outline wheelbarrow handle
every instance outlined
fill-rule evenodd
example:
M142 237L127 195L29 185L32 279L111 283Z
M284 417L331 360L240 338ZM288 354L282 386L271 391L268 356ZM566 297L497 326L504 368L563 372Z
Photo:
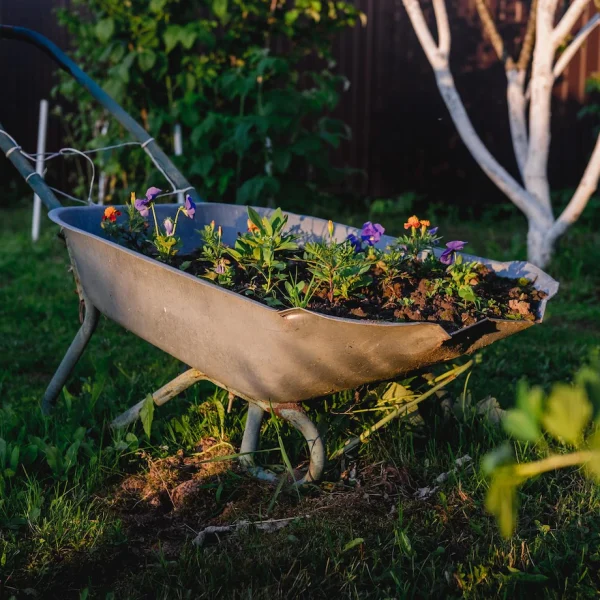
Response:
M153 161L161 168L173 184L179 189L192 188L187 180L177 169L171 161L145 129L122 108L118 103L97 84L49 39L34 31L26 28L6 25L0 25L0 39L13 39L27 42L38 47L52 58L96 99L140 144ZM42 177L33 175L33 171L25 158L17 151L10 151L16 146L6 135L0 135L0 147L34 190L48 209L59 207L60 203L52 192L44 182ZM196 202L201 201L194 189L190 189L189 193Z

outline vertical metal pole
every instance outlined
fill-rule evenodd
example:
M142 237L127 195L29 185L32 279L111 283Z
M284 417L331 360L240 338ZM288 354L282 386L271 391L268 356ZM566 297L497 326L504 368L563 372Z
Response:
M42 99L40 104L38 131L36 166L36 172L42 176L44 169L44 154L46 146L47 123L48 113L48 100ZM36 194L34 198L32 221L32 239L35 243L39 238L41 213L41 198Z
M174 125L173 140L173 144L174 152L175 156L180 156L183 154L182 135L181 126L178 122ZM180 192L177 195L177 200L178 204L184 204L184 194Z

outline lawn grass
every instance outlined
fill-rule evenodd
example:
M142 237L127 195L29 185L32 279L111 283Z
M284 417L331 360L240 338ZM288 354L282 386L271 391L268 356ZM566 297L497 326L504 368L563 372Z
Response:
M106 423L116 415L174 377L182 367L177 361L103 318L51 420L41 417L38 404L47 383L77 329L77 299L64 250L53 227L46 223L41 240L33 247L28 237L29 213L23 209L3 212L0 263L0 403L0 437L7 443L6 457L18 446L20 456L14 476L7 457L0 466L0 599L17 597L70 598L338 598L511 597L592 598L600 586L600 489L573 469L530 481L522 490L519 527L513 540L501 540L495 522L482 509L487 485L477 467L482 455L506 438L502 432L473 409L443 420L434 400L428 407L424 425L392 422L352 457L332 463L324 482L299 494L248 479L232 461L202 462L238 451L246 410L241 400L226 414L227 394L201 383L156 411L150 440L139 423L128 432L111 433ZM561 281L560 294L550 302L545 323L483 350L465 392L476 402L492 394L504 408L512 405L516 382L522 377L544 386L570 377L600 343L600 234L583 224L568 234L548 272ZM466 239L472 253L503 259L524 258L522 223L515 221L441 223L446 239ZM355 396L349 392L327 400L328 414L317 404L310 411L326 434L329 451L365 426L367 417L339 415ZM280 531L268 533L250 528L195 547L190 540L207 525L297 517ZM285 425L281 432L293 465L305 459L303 443ZM263 448L278 448L276 427L270 422L265 425ZM414 496L419 489L433 487L438 474L451 473L426 500ZM198 485L189 504L176 498L192 479ZM517 451L521 460L536 458L538 449L519 444ZM455 459L469 454L476 468L453 468ZM465 391L464 378L449 387L451 398L460 398ZM276 449L263 455L267 464L284 462Z

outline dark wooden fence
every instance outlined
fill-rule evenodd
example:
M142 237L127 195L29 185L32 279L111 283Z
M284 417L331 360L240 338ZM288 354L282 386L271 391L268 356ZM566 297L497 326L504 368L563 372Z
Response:
M473 161L457 135L437 91L432 73L404 11L401 0L355 0L368 17L368 25L343 33L336 42L335 49L339 70L349 78L351 86L343 99L339 113L353 129L353 140L342 150L341 159L366 173L367 177L356 181L360 191L374 197L394 195L412 189L436 201L477 203L499 195ZM457 85L477 130L496 156L516 174L509 136L504 93L504 74L489 45L482 37L473 0L449 0L453 39L451 56ZM560 187L575 186L593 142L590 123L576 116L585 98L585 82L591 73L600 70L600 35L597 29L571 64L556 88L550 175L553 185ZM0 73L3 81L0 99L0 120L25 148L35 148L39 99L48 96L52 83L53 63L36 49L16 42L4 41L0 45ZM53 15L54 8L68 4L68 0L0 0L0 23L30 27L46 35L64 48L67 44L66 33L59 28ZM506 40L518 41L522 32L529 2L517 0L493 0L490 4ZM60 128L56 118L51 118L47 148L56 149L60 143ZM0 176L5 186L14 174L3 159L0 163ZM584 19L588 19L594 11L593 3Z

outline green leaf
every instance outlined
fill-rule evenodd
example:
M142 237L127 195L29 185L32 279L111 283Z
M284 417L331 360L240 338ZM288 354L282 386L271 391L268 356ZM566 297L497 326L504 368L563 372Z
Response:
M524 480L515 474L512 467L502 467L494 473L486 498L485 505L487 510L496 517L501 533L504 538L510 538L513 533L516 526L518 503L517 488Z
M190 173L194 175L198 175L202 177L207 177L215 163L215 159L213 155L209 154L204 154L195 159L190 169Z
M171 25L167 27L163 37L165 44L165 50L167 54L170 53L180 40L181 31L181 27L177 25Z
M502 445L487 453L483 458L480 465L482 473L486 476L491 476L495 470L510 463L514 463L514 455L511 443L505 442Z
M25 446L22 453L20 458L22 463L27 466L32 464L36 460L38 453L38 448L35 444L30 444Z
M142 423L144 431L147 437L150 438L155 406L153 398L149 393L145 400L140 412L140 416Z
M586 390L587 396L593 406L595 419L597 419L600 414L600 371L588 366L585 366L579 370L575 377L576 384L582 387Z
M508 410L502 420L502 424L505 431L510 435L516 439L535 443L541 438L542 432L537 422L527 413L520 409Z
M62 456L60 450L55 446L49 446L49 445L45 447L45 453L47 462L53 472L54 475L61 475L63 472L63 465Z
M261 203L259 200L264 204L268 198L277 194L280 188L280 184L275 178L267 176L256 176L244 182L237 192L236 197L236 204L252 204Z
M188 50L192 47L197 38L197 33L194 27L194 23L189 23L186 27L181 29L179 36L179 40L183 47Z
M114 33L115 28L115 24L113 18L105 18L98 21L95 27L95 32L96 36L101 43L107 43L110 39Z
M531 417L534 421L538 422L541 418L543 410L543 405L544 393L541 387L537 386L530 388L525 380L520 380L517 385L516 396L516 406Z
M69 447L66 452L65 457L65 472L67 472L75 465L77 461L77 457L78 453L81 443L80 441L74 441Z
M213 0L212 6L212 10L215 16L224 24L229 20L228 7L228 0Z
M290 10L286 13L284 18L285 24L289 26L293 26L295 22L298 18L300 14L298 10L294 9Z
M273 163L278 172L282 173L286 172L291 162L292 153L287 150L277 150L272 156Z
M3 467L6 459L6 455L7 447L6 441L2 438L0 438L0 468Z
M463 285L458 289L458 295L464 300L468 302L475 302L477 298L472 287L471 286Z
M145 49L140 53L138 55L138 63L142 71L145 72L149 71L154 65L156 61L156 56L155 52L149 49Z
M150 12L159 13L163 9L167 2L167 0L150 0L149 7Z
M584 429L588 423L592 414L592 407L583 388L570 386L566 384L555 384L548 400L546 412L543 418L543 424L547 431L556 438L572 445L577 446L581 440Z
M10 467L12 470L16 472L19 462L20 449L18 445L13 448L11 455L10 462Z
M361 545L365 542L364 538L355 538L346 544L342 550L343 554L344 553L356 547Z
M260 216L252 207L248 207L248 216L250 221L263 233L265 232L264 226L262 220Z

